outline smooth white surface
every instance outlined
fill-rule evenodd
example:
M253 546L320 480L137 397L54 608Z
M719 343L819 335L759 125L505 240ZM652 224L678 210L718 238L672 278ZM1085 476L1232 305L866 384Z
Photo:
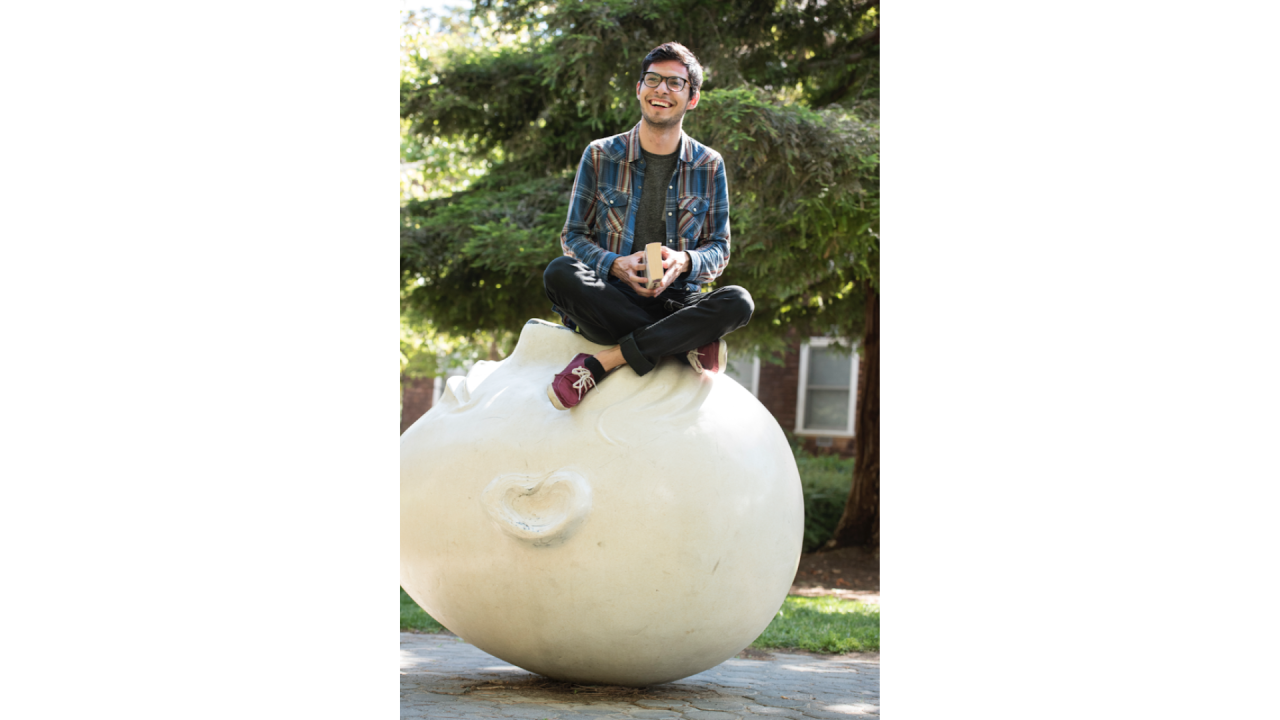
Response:
M452 378L439 404L406 431L401 440L401 585L432 617L478 648L533 672L566 681L641 686L679 679L712 667L739 652L764 630L781 604L794 577L802 544L803 508L798 471L781 429L761 403L726 375L704 376L670 358L642 378L626 367L614 372L571 411L556 411L545 394L548 383L577 353L604 349L559 326L531 320L510 359L478 364L466 378Z

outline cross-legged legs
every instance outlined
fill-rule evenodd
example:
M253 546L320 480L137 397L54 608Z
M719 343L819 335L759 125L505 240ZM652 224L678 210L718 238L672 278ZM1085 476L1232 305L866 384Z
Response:
M592 269L566 255L551 262L544 273L544 285L547 296L579 329L583 336L597 344L619 346L596 356L601 365L610 362L605 372L622 363L629 364L638 375L645 375L663 356L675 356L684 360L688 352L702 347L747 324L755 307L749 292L738 286L723 287L708 293L667 291L656 298L642 298L626 293L597 275Z

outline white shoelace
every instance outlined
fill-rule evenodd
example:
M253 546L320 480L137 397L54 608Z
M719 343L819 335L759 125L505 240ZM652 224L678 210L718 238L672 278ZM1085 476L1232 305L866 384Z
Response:
M694 370L701 374L705 371L700 361L700 356L697 350L693 350L688 353L688 358Z
M578 398L580 400L584 391L596 385L595 381L589 369L583 366L572 369L572 373L580 379L573 383L571 387L578 391Z

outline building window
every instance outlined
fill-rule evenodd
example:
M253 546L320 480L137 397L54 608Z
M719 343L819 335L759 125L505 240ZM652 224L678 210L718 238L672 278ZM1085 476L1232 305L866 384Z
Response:
M856 351L838 349L831 338L814 337L800 347L799 390L797 394L797 421L795 430L796 434L852 437L854 432L854 407L858 361Z
M730 350L727 366L723 373L735 380L755 396L758 398L760 366L760 361L758 357L752 355L736 354Z

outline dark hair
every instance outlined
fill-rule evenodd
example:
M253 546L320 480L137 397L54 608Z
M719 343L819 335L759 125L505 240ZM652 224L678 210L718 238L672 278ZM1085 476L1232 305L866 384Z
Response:
M642 64L642 76L649 71L651 63L672 60L681 62L687 69L691 91L690 96L691 98L699 93L703 80L703 68L694 54L687 47L675 42L667 42L651 50L644 58Z

